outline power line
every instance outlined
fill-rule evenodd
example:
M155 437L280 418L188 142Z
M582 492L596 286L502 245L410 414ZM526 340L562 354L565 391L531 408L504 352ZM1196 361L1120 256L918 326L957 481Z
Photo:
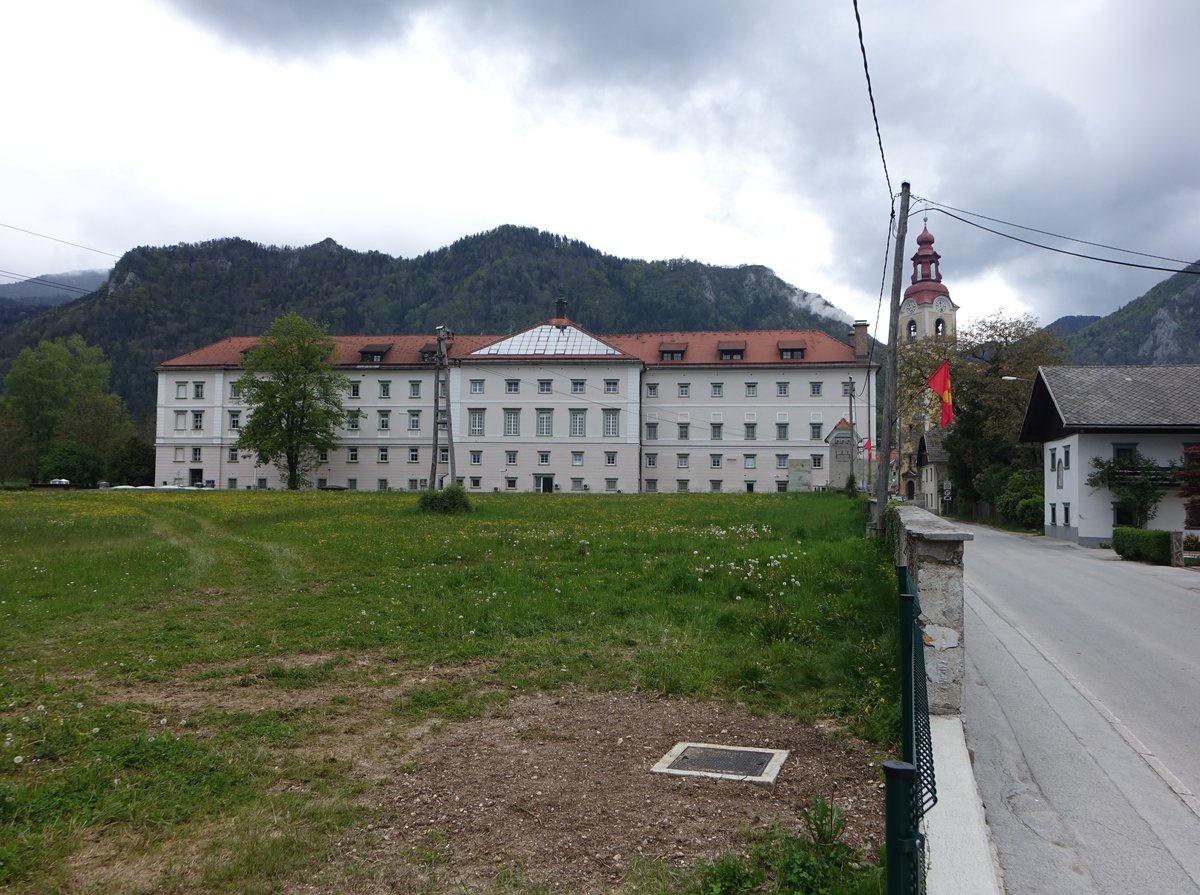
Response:
M858 31L858 36L873 119L889 196L894 198L895 192L892 187L883 146L881 134L867 58L861 20L858 5L858 0L854 0L853 5Z
M1011 222L970 211L961 209L921 197L912 197L938 210L945 209L1007 226L1077 243L1157 260L1166 261L1187 265L1194 263L1186 260L1151 254L1109 245L1093 242Z
M0 222L0 227L12 230L67 245L73 247L118 259L122 256L113 253L72 242L12 225L7 224Z
M959 216L941 207L934 207L931 209L966 224L996 235L1033 247L1087 260L1134 268L1167 272L1172 273L1182 273L1200 276L1200 266L1190 269L1167 268L1161 266L1144 264L1084 254L1041 244L990 228L978 223ZM1188 264L1189 262L1178 262Z
M48 286L81 295L89 295L96 291L73 285L57 282L43 278L37 277L31 277L4 270L0 270L0 275L10 278L18 282L25 283Z

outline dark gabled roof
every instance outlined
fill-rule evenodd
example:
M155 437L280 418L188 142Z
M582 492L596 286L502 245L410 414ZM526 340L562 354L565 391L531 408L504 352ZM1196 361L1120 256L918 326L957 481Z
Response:
M930 429L923 433L918 444L918 454L917 465L921 467L932 465L945 464L948 460L948 453L944 445L944 431L940 429Z
M1147 365L1143 366L1078 366L1040 367L1031 393L1020 435L1021 442L1044 442L1077 431L1200 431L1200 365Z

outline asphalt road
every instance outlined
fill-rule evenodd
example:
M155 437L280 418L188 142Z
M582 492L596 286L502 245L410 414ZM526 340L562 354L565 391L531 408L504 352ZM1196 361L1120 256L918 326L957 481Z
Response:
M967 663L964 713L968 743L1008 895L1099 893L1200 893L1200 604L1200 572L1121 562L1112 551L1081 548L1051 539L1020 536L969 525L976 539L965 546L965 642Z

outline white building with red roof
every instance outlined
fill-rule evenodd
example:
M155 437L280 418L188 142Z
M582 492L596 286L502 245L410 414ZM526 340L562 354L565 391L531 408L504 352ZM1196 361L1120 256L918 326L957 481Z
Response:
M857 322L846 343L818 331L679 332L597 336L568 320L561 301L554 319L509 336L455 336L449 345L447 393L453 444L439 431L437 478L444 485L453 451L456 479L470 491L606 492L781 491L800 480L822 488L829 483L829 431L854 406L862 438L874 438L874 370L865 322ZM334 336L337 367L351 383L344 402L350 416L337 447L319 459L314 486L358 490L418 490L428 487L433 462L436 343L427 336ZM280 475L237 449L238 431L248 414L237 389L243 353L258 342L254 337L229 338L165 362L158 367L156 483L235 489L280 487Z

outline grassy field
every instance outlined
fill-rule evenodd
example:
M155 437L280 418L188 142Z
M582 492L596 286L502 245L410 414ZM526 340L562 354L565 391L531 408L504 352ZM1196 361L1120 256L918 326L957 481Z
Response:
M730 700L802 720L834 715L877 742L893 738L896 713L893 569L877 545L863 542L864 508L841 495L481 496L467 518L419 515L413 495L350 493L0 493L0 890L58 892L81 866L119 847L169 867L151 888L173 892L171 880L201 880L205 891L276 891L295 869L320 861L352 818L361 818L360 782L310 746L324 734L329 713L399 723L474 717L512 694L573 688ZM146 694L184 686L232 693L249 682L293 695L278 705L226 701L166 716ZM487 687L464 675L430 680L398 697L386 688L396 674L445 667L486 669Z

